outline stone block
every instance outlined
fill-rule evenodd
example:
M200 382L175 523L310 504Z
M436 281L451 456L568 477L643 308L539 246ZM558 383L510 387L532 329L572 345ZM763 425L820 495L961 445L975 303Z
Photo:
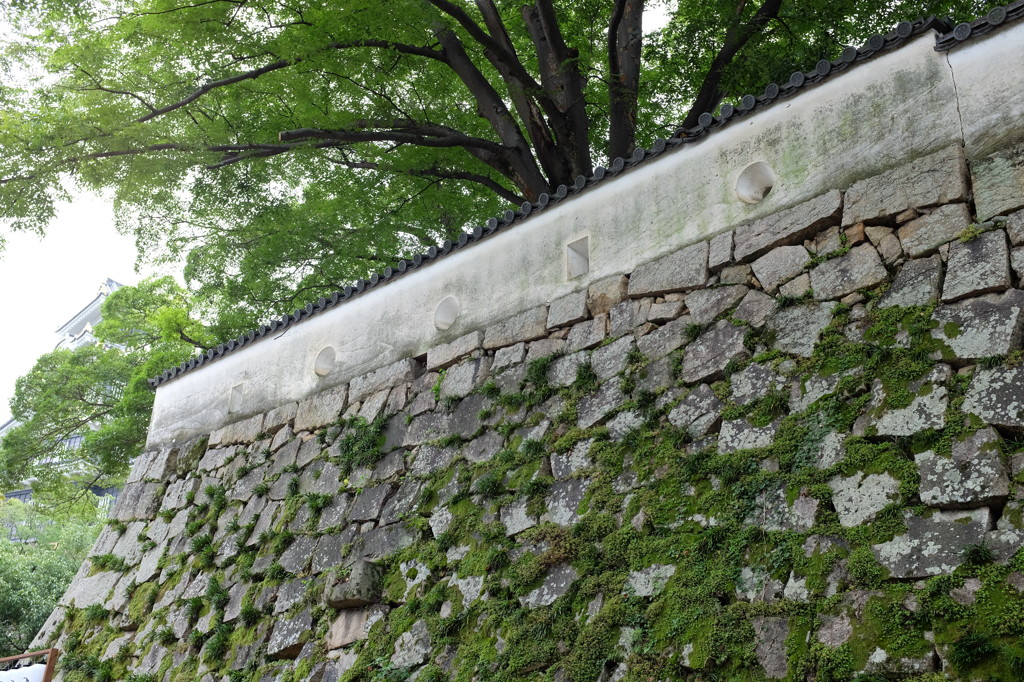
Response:
M295 574L304 574L307 570L312 555L317 544L317 540L310 536L300 534L282 554L278 561L283 568L290 573Z
M391 665L400 668L412 668L423 664L429 659L431 648L431 639L425 621L419 620L406 632L399 636L394 646L394 652L391 658Z
M843 226L861 222L869 222L897 215L909 208L916 208L963 201L968 197L967 166L962 147L954 145L859 182L847 189L842 222Z
M601 314L590 320L581 322L573 326L566 341L565 351L570 353L597 346L608 336L608 314Z
M296 411L294 426L294 431L311 431L336 421L347 405L348 386L343 385L325 391L299 402Z
M677 318L683 310L684 304L680 301L664 301L666 302L652 304L647 315L647 321L660 324Z
M571 586L579 577L575 569L567 564L558 564L551 568L546 575L541 586L518 598L521 604L528 608L536 608L542 606L549 606L568 591Z
M675 291L684 291L703 286L708 279L708 254L709 246L707 242L701 242L686 247L658 260L638 266L630 276L628 292L630 297L637 297L662 294Z
M734 259L745 261L759 257L778 246L800 244L806 239L827 226L838 224L842 209L843 201L842 193L837 190L833 190L827 193L788 209L777 212L741 226L735 231L734 246Z
M731 265L724 268L719 272L720 283L725 284L738 284L749 285L752 281L752 269L750 265L741 263L736 265Z
M1011 251L1010 256L1011 269L1012 269L1020 286L1024 286L1024 248L1018 248Z
M938 307L932 315L938 326L931 332L934 337L947 345L957 359L976 359L1007 355L1011 351L1020 347L1024 333L1024 291L1013 289L1001 295L993 294Z
M1002 150L972 163L972 179L975 203L978 219L983 221L998 215L1004 215L1024 207L1024 144Z
M146 519L150 520L154 518L161 504L161 499L157 494L160 490L160 484L144 482L126 484L110 514L110 518L123 521L138 519Z
M624 300L612 308L609 314L610 327L609 332L612 337L617 337L631 332L646 321L652 302L651 298Z
M270 411L264 416L263 425L263 430L268 433L276 434L280 429L291 422L296 417L298 405L296 401L278 407Z
M899 481L886 472L865 475L862 471L848 477L836 476L828 482L833 492L833 503L843 527L854 527L873 520L879 512L890 504L899 500Z
M357 560L350 565L350 569L347 574L328 574L323 594L324 602L329 606L336 609L342 609L374 605L380 601L381 591L381 582L383 575L383 568L369 561Z
M900 227L897 234L903 252L910 258L917 258L933 252L941 245L955 240L971 224L971 217L968 207L964 204L949 204L935 208L929 213Z
M522 363L525 357L526 347L525 343L521 342L516 344L499 349L495 352L492 370L496 371Z
M930 506L949 509L968 508L990 505L1002 506L1009 494L1009 477L1003 464L999 448L1000 438L993 428L989 427L973 433L953 443L951 457L946 457L929 450L914 456L920 476L920 496L923 503Z
M719 315L738 303L746 294L749 290L745 286L737 285L733 285L706 289L699 289L690 293L685 298L692 324L707 324L711 322Z
M295 659L301 651L312 630L312 618L308 609L299 614L290 618L281 618L276 620L267 645L267 657L271 659Z
M732 315L735 319L746 322L755 327L761 327L776 308L776 302L774 298L757 290L751 290L744 297Z
M1016 246L1020 246L1024 245L1024 210L1020 210L1008 216L1007 220L1004 226L1007 232L1008 237L1012 245Z
M769 293L775 292L780 286L800 273L807 265L810 257L806 249L802 246L782 246L773 249L753 262L752 267L754 274L764 290Z
M766 679L785 679L789 673L786 641L789 635L789 618L759 616L751 619L755 634L755 652L758 661L764 670Z
M1024 429L1024 393L1021 389L1024 384L1024 366L979 368L974 374L962 407L963 411L977 416L983 421L989 424L1017 429Z
M625 336L607 345L592 351L590 358L590 363L599 380L604 381L616 375L624 370L628 361L628 355L636 347L632 336Z
M491 460L502 448L504 444L504 438L496 431L487 431L482 435L466 444L463 449L463 457L468 461L475 464L486 462Z
M557 338L544 338L530 343L525 361L528 364L540 359L564 352L566 340Z
M365 640L372 625L387 614L389 607L378 605L368 607L340 610L338 617L332 624L327 634L326 645L329 651L339 649L355 642Z
M825 261L810 271L811 287L817 300L825 300L836 299L861 289L873 287L887 280L888 272L882 263L875 248L865 243L852 249L842 256Z
M928 257L909 261L902 266L891 285L880 300L879 307L883 308L895 306L909 307L926 305L938 300L941 288L943 270L941 257L937 254Z
M942 429L945 425L945 414L948 402L948 392L945 384L951 376L950 366L941 364L935 366L924 378L909 382L906 389L913 396L908 406L896 408L886 407L886 391L881 381L876 379L872 386L872 396L864 414L854 423L853 435L901 436L910 436L927 429Z
M225 445L240 443L245 444L255 442L257 434L261 433L263 429L263 415L261 414L235 422L223 428L220 437L220 444Z
M717 379L721 377L726 366L732 360L740 360L750 356L743 344L746 330L727 321L723 320L718 322L688 346L683 359L682 378L687 383Z
M441 384L440 393L442 398L453 397L462 397L469 394L478 387L485 383L490 374L490 369L492 358L488 356L483 356L478 358L468 360L448 369Z
M802 532L809 530L814 524L820 501L802 493L790 504L787 498L787 492L784 486L763 491L756 495L753 513L746 519L746 523L758 526L768 531L787 530Z
M995 230L982 234L967 242L956 241L952 243L948 260L948 272L956 274L946 278L943 288L942 300L947 302L991 292L1002 291L1012 286L1009 263L1009 251L1005 233L1001 230Z
M689 316L683 316L669 322L638 339L637 344L638 349L651 361L664 357L673 351L687 344L686 328L692 321Z
M733 374L731 378L731 400L736 404L745 405L764 397L770 392L781 390L787 385L785 378L779 374L767 364L761 364L753 363L742 370Z
M723 408L722 404L708 384L700 384L691 391L668 415L668 421L678 428L685 429L692 439L699 439L710 433L720 419Z
M809 273L803 273L779 287L779 294L783 296L798 297L804 296L811 289L811 282Z
M888 541L876 545L872 548L879 562L888 569L892 577L898 579L923 578L952 573L961 563L964 550L973 545L979 544L992 524L991 510L984 507L968 511L935 511L919 517L906 509L904 516L908 531Z
M414 359L406 358L377 369L354 379L350 383L348 400L353 403L359 401L381 390L395 386L401 383L413 381L423 373L423 364ZM295 430L304 430L300 427L297 417Z
M539 306L518 314L504 321L491 326L486 330L483 344L485 349L491 350L515 344L520 342L531 341L547 336L547 320L548 310L547 306Z
M575 324L584 320L588 317L587 298L587 290L582 290L567 295L553 301L549 304L547 323L548 328L555 328Z
M762 427L756 427L744 419L737 419L724 421L721 427L718 440L718 452L725 454L747 449L762 448L770 446L781 423L777 421Z
M502 507L499 513L500 522L506 527L506 535L510 537L518 534L527 529L537 525L537 518L527 513L527 501L523 499L506 505Z
M378 519L386 499L392 493L392 484L386 483L362 491L356 496L348 515L349 521L366 521Z
M557 481L551 486L546 499L546 511L541 518L541 522L550 522L560 526L567 527L574 525L580 520L578 509L591 483L589 479L571 478L565 480Z
M905 255L898 237L894 234L890 234L883 238L877 246L878 252L884 262L890 265L894 264Z
M463 357L482 347L483 343L483 332L474 331L445 344L435 346L428 350L426 364L426 369L430 371L447 368Z
M656 564L646 568L630 572L627 578L624 590L629 595L640 597L652 597L661 593L669 580L677 571L676 565L667 564L663 565Z
M708 265L709 269L713 272L718 272L723 268L731 264L733 259L733 249L734 233L731 231L718 234L711 239L709 244Z
M611 308L627 297L628 292L629 278L624 275L615 275L592 283L589 287L587 293L587 308L592 316L596 316L610 312Z
M793 306L780 309L772 315L767 324L767 328L775 332L774 348L784 352L810 358L822 332L832 321L832 311L836 304L832 302L825 302Z

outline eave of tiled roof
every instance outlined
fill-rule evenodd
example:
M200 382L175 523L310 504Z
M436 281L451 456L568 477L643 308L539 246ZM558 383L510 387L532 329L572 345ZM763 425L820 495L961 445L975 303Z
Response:
M148 381L152 388L215 360L267 335L303 321L395 279L526 220L534 214L682 145L697 143L736 120L762 110L878 55L901 47L914 38L930 31L937 31L936 50L944 50L995 30L999 27L1024 17L1024 0L1018 0L1006 6L995 9L973 22L954 25L949 21L932 17L900 22L891 33L872 35L862 47L845 47L836 60L820 60L810 72L794 72L786 83L767 85L761 95L746 94L735 104L723 104L717 116L707 112L700 115L698 125L693 128L680 128L670 139L657 139L649 149L637 148L630 158L616 158L606 167L598 167L590 177L578 176L572 186L561 185L551 194L542 194L536 203L524 202L518 210L508 210L463 234L455 241L449 240L409 259L402 259L380 272L295 311L284 315L164 372Z

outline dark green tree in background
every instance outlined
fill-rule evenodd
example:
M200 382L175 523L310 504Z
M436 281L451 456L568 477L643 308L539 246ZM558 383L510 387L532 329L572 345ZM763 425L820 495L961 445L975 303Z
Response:
M6 433L0 445L0 488L11 490L33 479L36 492L48 492L48 498L66 504L86 494L90 485L115 485L144 446L154 395L146 380L216 342L216 333L190 318L186 292L167 276L116 290L103 302L102 320L93 331L100 343L71 350L60 349L41 356L31 371L19 379L11 403L12 416L22 423Z
M82 0L19 0L8 9L13 25L0 54L7 77L0 91L0 210L15 229L42 230L69 187L112 191L120 228L137 236L141 257L154 262L184 259L186 280L224 328L240 329L314 299L524 200L532 200L614 158L695 122L698 115L780 79L905 20L932 13L970 19L996 3L967 0L571 0L473 0L351 0L292 3L263 0ZM665 7L672 17L664 29L643 33L645 10Z

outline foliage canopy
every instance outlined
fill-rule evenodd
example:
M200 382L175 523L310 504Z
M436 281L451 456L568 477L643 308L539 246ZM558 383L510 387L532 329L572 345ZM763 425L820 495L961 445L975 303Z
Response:
M972 18L995 3L972 0L538 0L355 0L282 3L265 0L89 0L26 0L12 5L16 35L2 47L10 84L0 88L0 206L17 229L43 229L69 181L85 188L112 190L121 229L135 234L146 259L185 259L186 277L204 300L233 319L254 321L308 302L508 207L590 173L595 166L695 122L698 115L839 52L906 19L932 13ZM643 33L649 9L664 9L670 18L665 27Z

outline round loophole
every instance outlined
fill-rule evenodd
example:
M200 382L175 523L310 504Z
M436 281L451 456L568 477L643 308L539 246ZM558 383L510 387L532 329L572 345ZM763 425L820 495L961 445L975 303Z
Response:
M315 360L314 365L314 370L315 374L322 377L330 374L334 369L336 362L336 353L333 347L327 346L320 351Z
M752 204L760 202L768 195L777 181L777 175L769 165L763 162L755 162L742 171L736 184L736 193L741 201Z
M441 330L445 330L452 326L459 314L460 310L460 302L453 296L448 296L441 301L436 308L434 314L434 324L437 329Z

